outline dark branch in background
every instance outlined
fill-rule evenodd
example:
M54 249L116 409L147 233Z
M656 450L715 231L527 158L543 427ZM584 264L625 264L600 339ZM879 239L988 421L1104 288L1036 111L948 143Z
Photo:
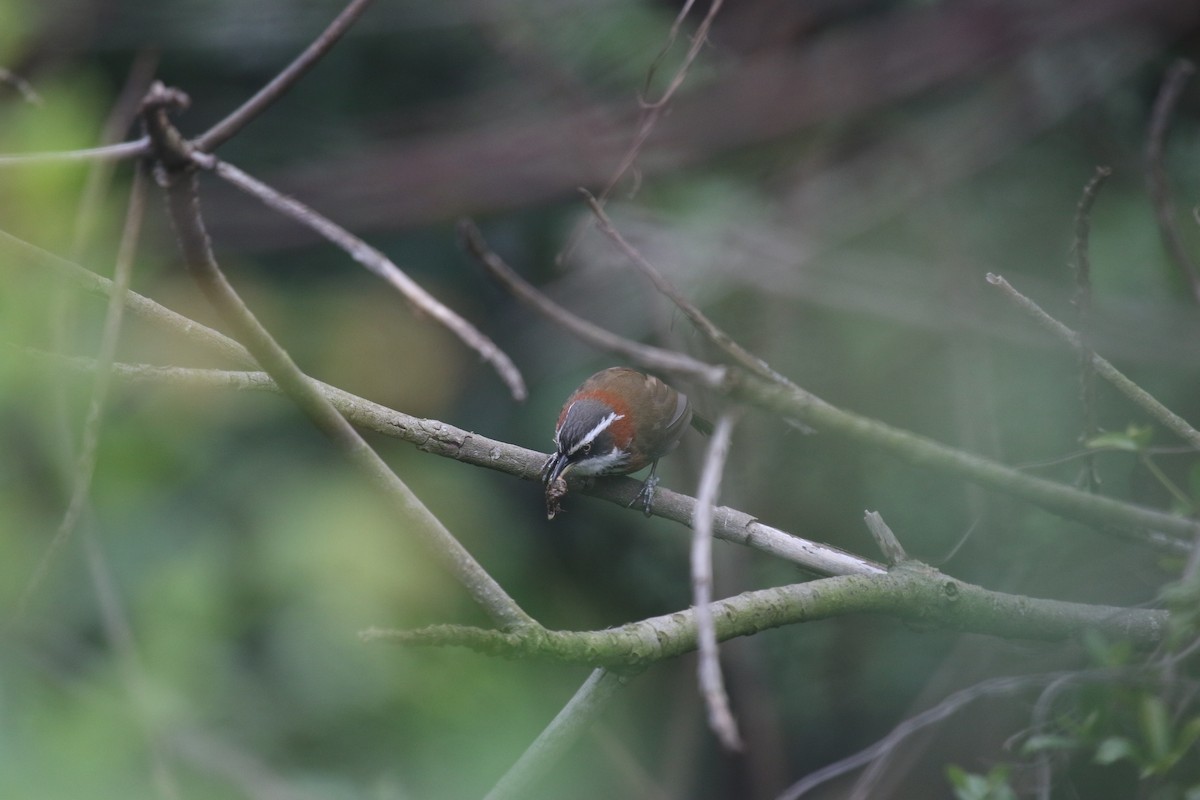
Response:
M188 270L208 299L255 358L322 433L383 492L401 519L407 520L449 570L498 624L510 628L533 624L532 620L365 442L309 378L305 376L248 309L225 278L216 261L200 214L196 171L189 158L189 150L171 124L166 113L178 103L178 95L157 84L146 100L144 119L161 167L160 178L166 192L169 211Z
M1078 204L1075 217L1074 262L1074 274L1076 286L1073 302L1076 308L1076 326L1080 343L1078 350L1078 358L1080 370L1080 387L1083 422L1080 442L1087 443L1098 433L1095 418L1095 356L1091 342L1091 331L1092 289L1089 244L1091 221L1091 210L1101 185L1111 174L1111 168L1101 166L1096 169L1094 175L1085 186ZM1089 452L1085 459L1085 484L1090 491L1097 491L1100 483L1096 467L1095 454Z
M1200 432L1165 406L1118 370L1109 362L1092 352L1092 365L1098 375L1103 378L1162 425L1200 451ZM1001 276L988 273L986 279L988 283L999 288L1012 301L1044 329L1079 351L1084 351L1085 345L1080 335L1055 319L1037 305L1033 300L1022 294Z
M691 567L693 591L693 606L697 629L698 653L698 681L708 714L709 725L725 749L731 751L741 751L743 745L724 685L719 659L716 633L711 605L713 592L712 535L714 509L737 414L736 410L723 412L718 419L708 444L699 483L693 528L691 555Z
M230 164L211 156L194 154L195 162L247 193L256 197L269 207L311 229L343 250L365 268L388 283L410 302L416 311L427 314L450 331L494 368L516 401L523 401L528 396L524 381L513 361L493 342L467 321L444 305L406 274L382 253L348 231L300 202L277 191Z
M233 136L295 85L339 40L369 6L372 0L352 0L317 39L312 42L299 56L265 86L224 119L194 140L195 147L202 152L211 152Z
M95 470L101 428L112 377L111 368L118 344L125 308L125 298L131 283L136 250L145 208L145 174L140 166L131 185L126 218L115 263L114 278L99 343L92 389L73 475L70 496L66 510L54 535L33 572L18 602L17 615L22 615L55 559L72 536L86 507Z
M685 80L690 69L706 42L709 30L724 0L711 0L709 10L693 35L691 44L680 67L676 70L662 96L656 101L639 100L643 113L636 133L616 169L609 178L596 201L597 208L601 207L634 163L653 132L669 103ZM666 47L669 47L692 4L688 2L679 13L669 35ZM556 259L561 263L574 248L583 229L579 228ZM655 66L661 59L665 50L655 61ZM649 82L653 71L653 67L647 77Z
M1200 304L1200 270L1187 253L1176 225L1174 204L1171 197L1164 165L1165 140L1175 108L1186 84L1195 71L1195 64L1185 59L1180 59L1173 64L1165 77L1154 105L1149 127L1146 152L1148 188L1164 246L1188 287L1195 301Z

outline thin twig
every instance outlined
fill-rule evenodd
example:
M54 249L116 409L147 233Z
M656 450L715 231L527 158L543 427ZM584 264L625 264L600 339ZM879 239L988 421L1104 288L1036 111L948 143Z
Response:
M504 285L508 291L553 321L600 349L608 350L645 367L685 376L708 388L716 388L723 383L726 373L725 368L707 364L684 354L631 341L584 320L563 309L523 279L488 246L477 226L469 220L463 219L458 226L460 237L467 251L489 270L490 274Z
M197 176L186 151L155 154L163 167L159 174L166 191L169 211L186 264L198 286L262 366L322 433L381 490L407 528L416 532L487 613L498 623L507 628L537 625L471 555L363 439L327 399L316 384L304 374L255 317L228 282L217 263L199 209ZM174 95L161 87L154 87L145 105L145 120L152 140L164 147L179 139L166 114Z
M149 138L143 137L136 140L110 145L66 151L58 151L5 155L0 155L0 168L19 166L33 166L57 163L80 163L101 160L126 160L148 155L150 151Z
M39 108L44 106L44 101L28 80L6 68L0 67L0 83L9 85L18 93L25 102Z
M1073 301L1076 308L1076 323L1080 344L1078 355L1080 370L1080 387L1083 423L1080 441L1086 442L1093 438L1098 431L1095 420L1095 380L1094 353L1091 343L1092 288L1089 244L1090 240L1091 210L1101 186L1112 173L1109 167L1099 166L1085 186L1077 206L1075 219L1074 266L1076 289ZM1095 491L1100 487L1094 452L1084 459L1085 480L1088 490Z
M864 518L867 528L883 554L887 563L893 566L908 561L908 556L898 539L879 513L875 511L867 511Z
M1142 671L1125 668L1104 668L1083 673L1066 671L1021 676L993 678L954 693L933 707L903 721L881 740L847 758L824 767L788 787L776 800L796 800L818 786L868 764L872 765L868 775L864 773L851 798L870 798L870 790L889 757L905 739L924 728L948 718L967 705L979 699L1008 695L1049 684L1067 677L1094 682L1108 682L1124 679L1144 679Z
M202 152L211 152L233 136L295 85L339 40L369 6L372 0L352 0L319 36L294 60L265 86L230 114L194 140L195 147Z
M708 33L724 0L712 0L709 10L697 28L683 62L673 76L662 96L657 101L651 101L641 98L641 103L644 108L654 110L664 107L672 98L684 82L690 69L707 41ZM692 3L688 2L680 13L669 32L668 45L676 36L684 15Z
M683 62L673 76L663 94L657 101L647 101L644 97L638 99L644 113L633 139L613 174L597 197L597 203L602 207L615 188L635 162L643 147L657 125L668 104L685 81L690 69L706 42L709 31L724 0L712 0L708 12L697 28ZM557 260L561 263L575 248L581 231L577 231L563 249ZM669 34L668 43L676 35L680 21L678 17Z
M528 396L525 383L516 365L495 343L467 321L438 300L405 273L381 252L343 228L300 202L279 192L225 161L196 152L192 157L199 164L276 211L295 220L319 234L347 253L350 257L397 290L420 313L426 314L449 330L493 367L516 401L523 401Z
M686 297L678 291L665 275L628 242L615 226L595 197L585 190L583 193L590 208L596 217L599 230L611 239L627 257L654 285L658 291L668 297L704 336L717 348L731 358L733 362L768 379L780 381L785 380L762 360L741 347L730 335L720 328Z
M712 560L713 516L737 412L725 411L718 418L708 444L697 492L691 551L691 571L698 646L698 680L708 713L709 725L725 749L739 752L743 745L724 685L719 659L716 634L711 603L713 583Z
M576 742L586 728L607 706L618 691L629 679L604 668L595 670L548 725L486 795L485 800L505 800L530 797L531 788L551 767L559 762L566 750Z
M1151 395L1127 377L1106 360L1093 352L1092 362L1097 374L1106 380L1129 399L1169 430L1194 447L1200 450L1200 433L1185 420L1168 409ZM1079 334L1053 318L1032 300L1018 291L1004 277L988 272L986 279L988 283L1001 289L1009 299L1036 321L1041 327L1062 340L1077 350L1082 350L1085 346Z
M17 616L23 615L30 601L45 578L51 566L71 537L85 508L95 470L100 434L112 373L111 369L120 335L125 308L125 297L131 281L137 244L144 214L146 181L143 168L139 166L131 186L125 223L116 258L112 292L108 303L96 359L97 366L74 471L69 502L57 529L25 587L17 606Z
M642 92L642 102L649 93L655 74L675 43L683 23L689 15L696 0L686 0L683 4L672 23L666 39L647 71Z
M1168 70L1155 101L1148 130L1146 151L1147 183L1163 243L1170 257L1180 272L1196 302L1200 303L1200 270L1185 249L1175 221L1175 212L1164 165L1165 141L1173 114L1187 82L1195 71L1195 64L1185 59L1178 59Z

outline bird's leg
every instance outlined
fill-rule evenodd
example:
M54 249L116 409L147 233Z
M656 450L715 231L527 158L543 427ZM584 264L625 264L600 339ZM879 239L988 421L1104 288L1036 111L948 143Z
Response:
M638 493L627 507L631 508L640 502L644 513L646 517L652 516L652 505L653 497L660 479L656 476L657 463L656 459L652 464L650 473L647 477Z

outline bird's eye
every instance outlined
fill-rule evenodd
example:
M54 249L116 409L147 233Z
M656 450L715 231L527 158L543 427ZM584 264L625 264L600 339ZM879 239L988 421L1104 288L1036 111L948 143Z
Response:
M592 449L592 444L588 443L583 445L581 449L582 454L586 455L590 453Z

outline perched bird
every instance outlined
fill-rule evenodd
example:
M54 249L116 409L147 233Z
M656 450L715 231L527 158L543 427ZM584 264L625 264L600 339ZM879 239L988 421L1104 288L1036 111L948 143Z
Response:
M566 476L570 473L586 476L629 474L651 465L651 472L633 503L641 502L648 517L657 479L655 473L658 459L670 452L678 443L689 423L703 432L706 423L694 415L687 397L655 377L625 367L614 367L595 373L568 397L559 416L554 437L555 451L545 463L541 474L546 493L548 518L553 519L560 509L560 500L567 493Z

